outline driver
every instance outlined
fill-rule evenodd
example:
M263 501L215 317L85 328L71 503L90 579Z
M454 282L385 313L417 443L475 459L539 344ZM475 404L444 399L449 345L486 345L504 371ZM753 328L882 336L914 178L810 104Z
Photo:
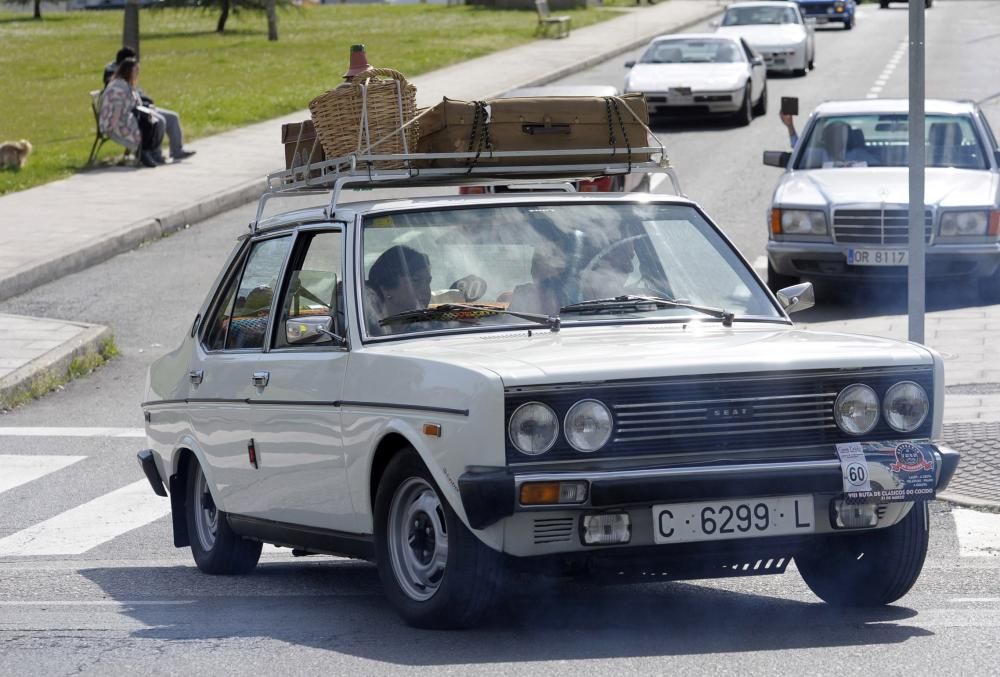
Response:
M404 245L396 245L384 251L370 268L365 289L365 315L370 335L379 335L392 332L392 327L379 327L379 320L405 311L426 308L431 300L431 276L430 262L427 255Z
M608 246L597 254L580 274L580 286L581 300L589 300L615 297L624 294L626 281L633 272L635 251L632 238L627 238Z

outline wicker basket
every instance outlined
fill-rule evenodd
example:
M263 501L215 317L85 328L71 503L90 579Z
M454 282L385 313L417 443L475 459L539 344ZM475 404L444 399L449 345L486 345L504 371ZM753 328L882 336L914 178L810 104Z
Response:
M355 153L398 154L416 151L418 130L416 121L401 130L405 124L413 120L416 110L415 97L416 87L408 83L402 74L392 69L374 68L354 76L347 82L313 99L309 106L315 130L327 158L336 158ZM396 169L406 167L403 161L381 161L373 164L379 169Z

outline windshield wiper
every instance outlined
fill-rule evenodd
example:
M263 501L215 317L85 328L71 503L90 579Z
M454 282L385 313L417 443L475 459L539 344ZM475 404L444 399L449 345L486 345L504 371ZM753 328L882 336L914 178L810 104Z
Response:
M648 296L630 295L623 295L618 297L588 300L568 305L560 308L560 313L600 314L606 312L646 312L666 308L685 308L706 314L721 319L723 326L730 327L734 319L734 314L723 309L695 305L679 300Z
M498 315L507 315L533 322L556 332L560 330L560 318L540 314L519 312L491 306L465 304L447 303L431 307L401 312L384 318L379 321L379 326L386 326L392 324L407 324L428 321L452 321L472 323L476 323L483 318Z

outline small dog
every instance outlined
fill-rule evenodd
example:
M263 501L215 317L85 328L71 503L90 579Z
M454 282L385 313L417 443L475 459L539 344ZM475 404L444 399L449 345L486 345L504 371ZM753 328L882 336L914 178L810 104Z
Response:
M32 145L26 140L15 141L0 143L0 169L21 169L24 165L28 156L32 151Z

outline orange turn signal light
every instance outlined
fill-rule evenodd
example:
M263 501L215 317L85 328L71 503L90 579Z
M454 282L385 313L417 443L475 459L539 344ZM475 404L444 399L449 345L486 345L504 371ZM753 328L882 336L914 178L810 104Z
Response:
M992 210L990 214L988 230L988 235L993 236L1000 235L1000 210Z
M781 210L776 208L771 210L770 214L771 228L772 234L778 235L782 233L781 216Z
M430 423L424 423L422 429L423 434L427 436L437 437L441 437L442 432L442 428L440 424Z
M559 504L560 488L558 482L548 482L546 483L527 483L521 486L520 501L522 505L540 505Z

